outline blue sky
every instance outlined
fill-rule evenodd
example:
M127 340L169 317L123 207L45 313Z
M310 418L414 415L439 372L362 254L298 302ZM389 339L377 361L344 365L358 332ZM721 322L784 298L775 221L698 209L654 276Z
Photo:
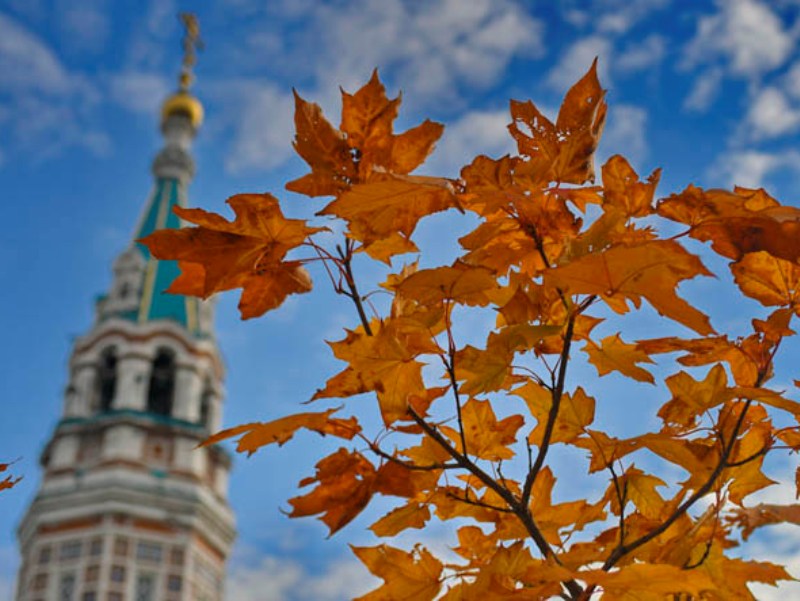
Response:
M37 457L59 416L71 340L91 327L93 298L109 286L111 262L128 242L151 185L150 163L160 144L156 113L163 98L173 90L180 60L178 11L197 11L206 47L198 59L196 93L205 104L207 118L194 147L199 171L189 194L193 205L223 212L226 197L244 191L271 191L284 198L290 215L308 216L323 204L283 192L283 184L306 171L291 149L291 88L320 103L336 122L339 86L354 91L377 66L390 93L403 90L400 130L429 116L446 124L445 134L425 171L451 176L477 152L498 156L513 149L506 131L508 98L532 99L540 106L556 109L565 90L597 56L610 110L599 158L623 152L641 173L663 166L661 196L693 183L706 187L765 186L785 203L796 205L800 171L800 3L795 1L579 0L561 2L498 0L401 1L227 0L197 3L168 0L5 0L0 6L0 216L5 225L0 240L0 275L5 283L0 364L5 416L0 425L0 459L20 458L15 470L26 477L15 490L0 496L0 601L9 598L17 559L13 531L38 482ZM328 541L325 528L313 520L289 521L279 510L330 443L302 436L293 444L235 462L230 499L238 516L240 536L229 573L230 600L343 599L368 587L371 581L348 552L345 543L371 544L365 517ZM226 425L289 414L338 368L321 339L335 339L354 318L347 304L323 290L312 298L294 299L278 312L244 324L237 320L235 295L223 296L218 305L219 340L228 365ZM800 563L800 530L787 526L755 541L752 552ZM451 222L438 217L420 229L420 240L434 245ZM436 529L423 535L436 548L446 544ZM736 314L722 312L724 323L736 325Z

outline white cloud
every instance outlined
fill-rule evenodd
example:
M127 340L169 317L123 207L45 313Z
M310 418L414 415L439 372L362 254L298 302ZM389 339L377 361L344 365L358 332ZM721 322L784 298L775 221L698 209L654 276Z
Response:
M703 72L696 77L688 96L685 99L683 105L684 109L691 111L703 112L709 108L716 98L719 92L722 81L723 73L720 68L712 68Z
M614 67L624 72L636 72L648 69L660 63L664 58L666 47L666 41L664 37L658 34L651 34L639 43L635 43L630 45L623 51L619 55L615 62Z
M110 19L103 0L84 0L78 3L71 0L62 0L58 3L57 12L57 24L62 33L65 47L80 53L85 52L94 54L102 50L109 38L111 31Z
M662 8L669 4L669 0L640 0L633 2L626 0L600 0L595 3L594 13L601 13L597 20L597 30L603 32L614 34L624 34L631 30L636 24L655 10Z
M569 47L561 57L555 67L551 69L546 78L546 82L550 87L564 92L586 72L596 57L599 59L598 67L601 84L605 87L610 86L609 66L612 60L612 44L608 39L602 36L593 35L579 40Z
M83 83L69 75L52 50L18 23L10 18L0 14L0 74L0 91L11 92L23 92L32 91L50 94L62 94L71 93L76 87L80 87Z
M497 157L514 152L515 146L507 128L510 118L508 110L498 110L494 111L472 111L461 116L458 121L445 127L444 133L432 155L425 164L426 171L455 178L459 169L470 162L478 154Z
M733 76L755 77L779 67L788 59L794 47L793 35L783 25L779 16L770 9L769 4L756 0L718 0L719 12L700 18L694 38L684 48L684 66L690 68L700 65L721 60Z
M145 12L144 19L133 24L133 34L130 40L127 55L127 64L129 69L150 71L161 66L166 56L175 57L177 52L176 42L179 22L177 18L178 10L175 0L150 0Z
M459 99L459 88L485 88L499 80L513 56L539 56L543 54L543 24L525 11L520 4L509 0L448 0L412 3L401 0L355 0L347 3L312 3L293 8L292 20L302 19L305 24L302 32L284 42L283 65L294 72L296 82L298 75L312 76L316 88L324 90L340 85L347 89L355 88L376 67L395 76L417 102L446 99L454 101ZM263 32L273 30L267 23L255 21L262 33L248 39L262 45ZM260 55L242 56L242 60L260 61ZM274 19L288 19L284 11L279 10Z
M170 90L170 85L164 77L155 73L132 71L126 71L111 76L109 81L110 97L116 102L130 111L151 115L155 114L158 108L167 96Z
M299 562L290 559L271 556L264 556L257 560L238 565L233 565L229 571L227 582L226 599L233 601L302 601L310 599L317 601L337 601L362 595L378 585L380 581L371 576L365 567L355 559L344 559L332 562L323 573L309 573L306 567Z
M796 131L800 125L800 109L791 106L787 97L781 90L775 87L767 87L760 90L750 104L744 123L745 133L748 137L754 140L759 140L775 138L790 134Z
M329 108L338 105L338 86L352 92L361 86L374 68L379 67L384 81L402 81L403 91L416 107L434 101L447 112L456 113L464 109L462 91L488 88L504 76L505 68L515 56L539 56L544 52L542 22L529 15L520 4L511 0L443 0L439 2L408 3L402 0L355 0L344 4L276 2L250 19L254 26L243 38L245 47L232 49L231 58L245 71L268 68L286 71L304 95L320 104L328 115L336 114ZM232 172L274 168L286 161L291 154L292 122L292 103L290 95L268 82L241 79L226 92L220 92L234 117L224 127L233 129L235 138L225 166ZM276 27L285 32L287 23L302 21L304 26L276 38ZM263 65L264 56L271 61L276 54L282 57L280 65ZM250 14L258 9L245 4L237 4L237 10ZM456 132L463 138L469 133L456 125Z
M599 147L603 158L615 154L622 154L634 164L639 164L646 159L648 152L646 133L648 115L644 108L632 105L620 104L613 104L609 106L605 129Z
M16 152L34 152L36 160L54 155L70 147L81 147L96 155L107 153L110 147L110 139L91 125L90 116L100 99L100 92L83 74L68 70L49 46L19 23L0 13L0 88L0 111L8 125L4 128L5 143L14 145Z
M800 172L800 152L793 150L773 153L751 150L731 151L720 157L715 163L710 172L711 177L720 179L724 185L732 186L737 185L750 188L757 188L763 186L766 179L774 173L786 169Z
M291 142L294 133L293 120L293 98L269 82L238 80L240 81L218 82L212 91L227 107L222 116L223 128L234 130L230 149L227 155L225 166L230 173L237 173L253 170L267 170L282 165L293 153Z

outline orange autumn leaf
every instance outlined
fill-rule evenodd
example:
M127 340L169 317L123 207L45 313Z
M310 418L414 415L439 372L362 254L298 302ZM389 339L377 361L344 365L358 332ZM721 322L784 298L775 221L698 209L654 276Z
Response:
M637 341L637 346L647 354L654 354L681 351L687 353L678 358L678 362L687 366L699 366L724 361L728 363L737 384L746 386L754 384L758 376L758 366L753 357L748 354L738 341L730 341L726 336L712 336L704 338L688 340L672 337Z
M698 381L689 374L683 371L666 378L665 382L672 394L672 398L660 408L658 414L667 424L675 424L689 428L695 426L695 420L701 415L730 398L725 369L718 363L711 369L703 380Z
M324 117L318 105L306 102L296 94L295 124L296 128L295 149L312 169L312 173L287 184L287 189L313 196L339 194L354 184L367 182L374 171L406 175L420 165L430 153L443 131L443 125L427 120L399 135L393 134L393 123L398 113L400 97L389 100L375 70L370 81L352 95L342 90L342 115L340 129L336 130ZM316 187L312 184L318 183L324 184Z
M800 525L800 505L759 504L752 507L740 507L734 509L728 519L740 528L743 540L747 540L754 530L763 526L781 523L788 523Z
M713 249L723 256L736 260L751 252L765 251L774 256L794 263L800 258L800 208L782 206L761 190L752 190L737 188L732 192L724 190L704 190L690 185L684 192L672 195L658 204L658 214L690 226L689 235L701 241L710 241Z
M790 306L800 313L800 268L797 264L777 257L765 251L747 253L738 261L730 265L735 280L741 291L746 295L757 300L767 306Z
M581 577L591 584L600 585L605 596L621 601L662 601L667 595L688 594L701 599L705 592L716 588L707 574L699 570L685 570L680 567L666 564L630 564L612 572L597 570L581 572Z
M336 452L316 463L316 475L300 481L300 486L317 485L313 490L305 495L295 497L289 500L293 510L287 515L291 517L300 517L321 514L320 520L328 526L332 535L356 517L368 504L373 494L373 484L376 472L372 464L359 453L341 448Z
M619 333L602 339L599 346L591 340L587 340L587 344L583 349L589 356L589 361L597 368L599 376L603 376L613 371L617 371L628 377L641 382L656 383L651 373L635 364L640 363L654 363L646 353L638 349L636 345L623 342Z
M394 509L373 524L370 528L376 536L384 537L387 536L393 536L409 528L420 529L424 527L430 518L430 511L427 504L412 501L404 505Z
M687 326L701 334L709 334L713 332L707 316L679 297L675 291L681 281L701 275L712 276L697 257L689 253L675 241L660 240L625 246L617 246L604 251L587 255L546 272L545 281L551 285L566 289L573 293L600 295L609 300L620 298L631 301L638 307L643 296L661 314ZM627 311L626 305L613 304L612 308L619 312Z
M294 91L295 113L294 117L296 134L293 144L295 151L312 167L312 172L287 184L288 190L314 197L334 195L348 188L357 175L357 168L351 156L351 152L344 135L333 127L325 118L320 107L314 103L306 102Z
M625 158L619 155L614 155L602 166L603 193L604 203L619 209L628 217L645 217L653 212L653 199L656 187L660 178L660 169L656 169L648 178L646 182L640 181L638 176Z
M447 426L440 426L441 431L451 439L458 450L483 459L494 461L513 458L515 452L507 446L516 441L516 433L524 423L524 418L520 415L513 415L498 421L489 401L471 399L462 406L461 412L467 448L462 450L460 434L457 429Z
M620 478L620 486L624 488L628 498L645 517L654 519L658 518L665 509L664 500L655 488L667 485L661 478L644 472L632 465Z
M527 158L526 163L518 169L534 181L544 183L551 181L578 184L594 179L593 155L599 141L606 115L605 93L597 77L597 61L595 60L589 70L567 93L562 104L555 124L545 117L531 101L524 103L512 100L510 108L513 121L508 128L518 145L520 155Z
M377 589L358 598L353 601L390 601L399 600L432 601L440 593L443 564L428 551L420 546L409 552L383 544L375 547L351 547L356 556L363 562L372 574L384 580L384 584Z
M552 430L550 443L574 443L578 438L594 420L595 400L586 394L582 387L578 387L573 394L563 393L560 402L560 408ZM530 381L511 392L525 401L531 414L537 421L537 426L529 433L528 441L536 446L541 445L546 431L549 414L553 400L552 393L539 384Z
M275 443L281 446L293 437L296 432L301 429L307 429L323 435L331 435L350 440L361 430L355 417L346 419L330 417L339 409L331 409L323 412L313 412L299 413L268 422L259 422L241 425L221 431L206 439L201 446L208 446L241 435L236 446L236 452L245 452L251 455L261 447Z
M308 236L324 228L307 227L304 220L284 218L276 199L270 195L242 194L230 198L228 202L234 211L236 218L231 222L216 214L199 209L174 208L175 212L183 219L199 226L170 230L160 230L141 240L158 259L176 259L182 267L188 267L168 291L175 293L196 293L205 298L216 292L243 287L240 309L243 319L256 317L281 304L288 294L311 291L311 279L299 262L283 260L287 253L302 244Z
M397 293L402 297L412 298L419 304L428 306L442 303L446 301L454 301L473 306L485 306L491 302L493 293L499 289L497 282L490 271L484 268L470 265L458 261L451 266L442 267L418 271L405 278L397 288Z
M450 182L442 178L415 176L396 177L386 176L379 180L353 186L320 211L320 215L333 215L348 222L350 236L364 244L365 251L382 261L386 256L417 250L410 238L419 220L423 217L456 206L456 200ZM385 239L391 236L398 237L396 243L387 251ZM377 245L382 254L376 257L370 250L373 245Z
M14 477L8 474L0 483L0 491L12 488L20 481L22 480L22 476ZM16 463L16 461L9 463L0 463L0 473L7 471L12 464Z
M387 323L369 336L361 332L349 332L345 339L330 344L337 358L349 362L349 367L329 381L326 387L315 394L313 398L344 397L363 392L374 391L377 395L384 421L387 425L408 417L408 407L413 398L427 398L427 388L422 379L423 363L417 360L418 355L440 352L438 347L427 337L403 332L395 324Z

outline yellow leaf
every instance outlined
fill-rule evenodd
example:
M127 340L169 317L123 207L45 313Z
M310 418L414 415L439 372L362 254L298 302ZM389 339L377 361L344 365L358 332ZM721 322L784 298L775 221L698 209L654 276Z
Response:
M292 498L289 502L293 508L288 516L299 517L321 514L320 520L329 527L331 535L353 520L368 504L373 494L372 486L375 478L375 470L371 463L359 453L340 448L337 452L317 462L315 476L302 480L300 485L305 486L316 482L317 486L308 494Z
M462 408L461 413L467 447L466 451L462 448L460 435L457 429L446 426L440 426L441 431L451 439L459 451L487 460L494 461L513 458L514 452L507 446L516 441L516 432L525 422L521 415L513 415L498 421L489 401L481 401L471 398Z
M800 266L783 259L778 258L765 251L760 251L747 254L737 262L731 264L731 270L737 284L744 294L757 300L767 306L791 306L800 311L798 304L800 300Z
M442 303L446 301L454 301L472 306L485 306L491 302L491 292L497 291L499 287L492 273L487 269L481 267L473 266L457 261L454 265L417 271L402 281L397 288L397 292L400 296L411 299L422 305L428 306Z
M666 483L658 477L647 474L632 465L625 473L621 479L621 484L627 492L627 496L636 507L645 517L655 519L659 518L665 506L664 501L655 488L659 486L666 486Z
M638 349L636 345L623 342L619 333L601 340L600 346L589 340L583 349L589 356L589 361L597 368L599 376L603 376L613 371L617 371L628 377L641 382L648 382L654 385L654 378L648 371L636 365L636 363L654 363L647 354Z
M684 570L677 566L662 564L629 564L612 573L596 570L581 572L581 578L592 584L596 584L601 586L605 596L618 601L662 600L668 595L683 593L702 598L704 591L712 590L716 588L708 576L700 570Z
M400 235L405 239L409 238L422 217L456 206L456 200L448 180L438 178L415 176L407 176L403 178L387 176L384 180L355 185L325 207L319 214L336 216L348 221L350 235L368 247L381 241L390 235ZM399 247L390 254L408 252L405 248Z
M607 299L621 298L631 300L638 308L641 297L645 297L659 313L691 328L701 334L713 333L708 317L676 295L675 289L681 281L700 275L712 275L697 257L689 253L675 241L663 240L610 248L605 251L586 255L545 273L545 283L576 293L600 295ZM625 312L624 306L611 305L616 311Z
M579 386L573 394L566 393L562 395L558 414L551 436L551 443L573 443L594 420L595 401L585 393ZM528 383L512 391L512 393L524 399L531 413L537 419L537 425L527 438L531 444L541 445L552 402L551 392L532 382Z
M250 423L227 429L217 433L203 441L202 446L212 445L236 436L242 435L237 444L236 452L246 452L251 455L261 447L275 443L281 446L293 437L297 430L304 428L319 433L323 436L327 434L350 440L361 430L355 417L345 419L329 417L339 409L331 409L324 412L311 412L295 414L269 422Z
M638 176L625 158L619 155L613 155L605 164L602 169L602 174L604 194L604 202L623 211L627 217L644 217L654 212L652 207L654 192L660 178L660 169L655 170L648 178L647 182L641 182Z
M370 528L376 536L384 537L389 536L393 536L408 528L412 528L419 529L423 528L430 518L430 511L426 503L410 502L403 506L396 508L374 523Z
M512 100L510 109L513 122L508 128L518 144L519 152L528 160L516 170L523 173L533 181L543 183L550 181L578 184L594 179L593 155L599 141L606 115L605 93L600 86L596 71L596 59L589 70L566 94L555 124L546 118L530 101L523 103Z
M396 601L400 600L431 601L440 593L443 564L424 548L418 547L411 553L383 544L376 547L351 547L356 556L363 562L372 574L384 580L384 584L377 589L353 601Z

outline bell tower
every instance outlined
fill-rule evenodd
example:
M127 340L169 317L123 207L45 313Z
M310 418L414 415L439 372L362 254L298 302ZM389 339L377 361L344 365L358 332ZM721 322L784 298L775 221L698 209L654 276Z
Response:
M226 560L235 536L234 519L226 498L230 457L218 447L197 448L198 444L221 425L223 367L214 335L211 303L161 293L179 272L175 262L156 260L137 240L160 228L181 226L171 207L187 205L187 189L195 171L190 146L203 120L203 106L190 92L195 51L200 42L197 23L192 15L180 15L185 27L183 66L177 91L164 102L160 120L165 144L153 162L154 184L132 241L113 263L113 279L107 294L97 300L95 324L76 341L71 354L62 415L40 459L44 475L37 494L23 518L18 533L22 560L17 583L17 601L222 601Z

